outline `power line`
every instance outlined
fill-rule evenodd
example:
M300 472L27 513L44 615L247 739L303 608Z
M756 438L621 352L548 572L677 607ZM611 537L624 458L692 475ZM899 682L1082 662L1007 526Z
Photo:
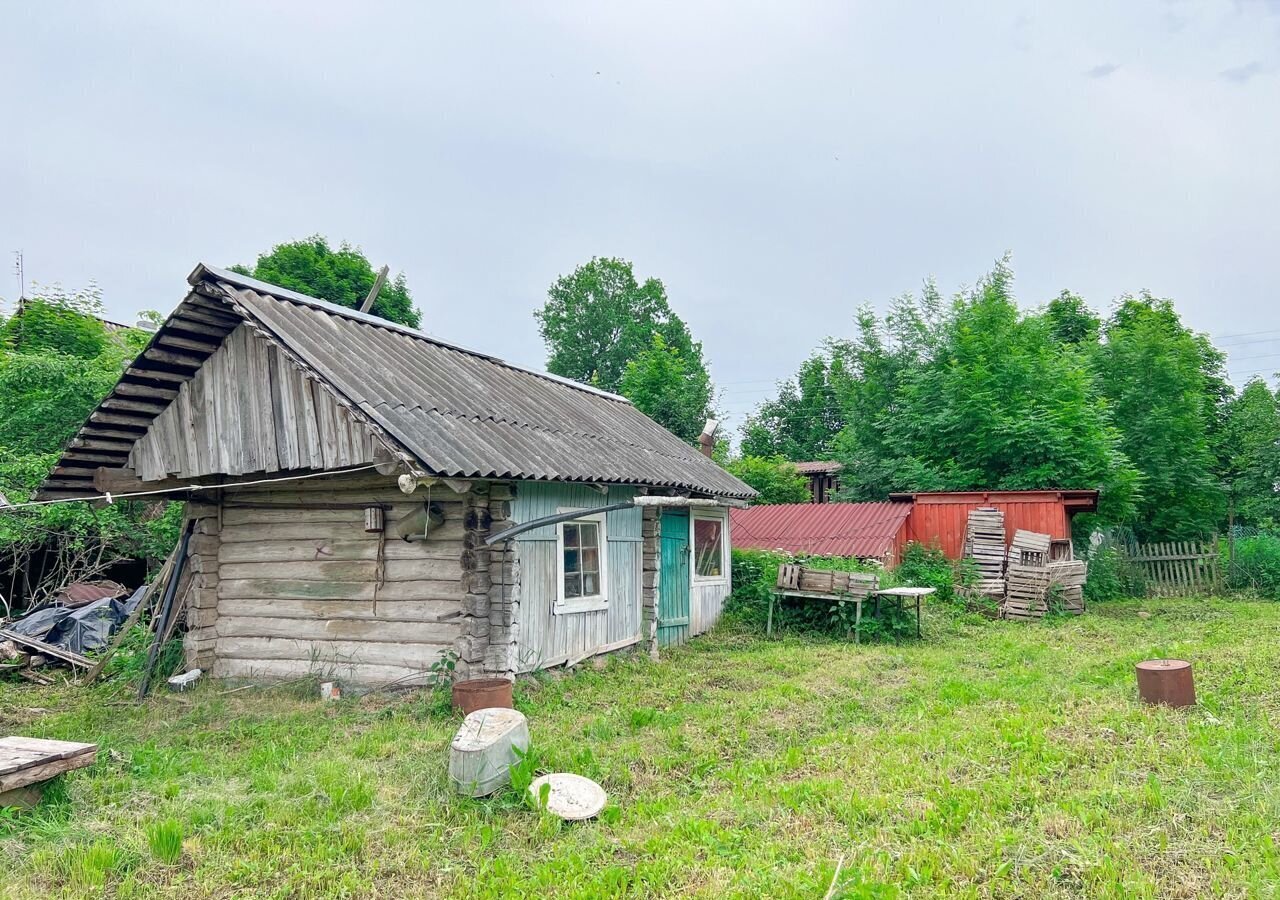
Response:
M172 488L114 494L105 491L102 495L16 503L0 506L0 512L74 502L82 502L105 500L109 503L121 499L205 490L213 490L303 480L337 474L347 474L374 469L379 464L372 464L363 466L335 471L231 483L203 485L195 484Z

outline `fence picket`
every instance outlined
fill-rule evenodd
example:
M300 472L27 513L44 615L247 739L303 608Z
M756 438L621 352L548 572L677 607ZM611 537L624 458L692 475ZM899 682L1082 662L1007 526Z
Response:
M1130 562L1138 566L1144 577L1149 595L1158 597L1201 596L1207 591L1218 590L1220 583L1220 572L1216 541L1166 541L1131 546L1128 551Z

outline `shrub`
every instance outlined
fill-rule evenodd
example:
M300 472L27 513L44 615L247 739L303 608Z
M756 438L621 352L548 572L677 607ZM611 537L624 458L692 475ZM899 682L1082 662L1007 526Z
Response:
M1146 595L1146 583L1140 567L1132 562L1122 546L1108 541L1090 550L1087 555L1087 579L1084 588L1085 602L1107 601L1130 597L1142 597Z
M949 603L957 601L957 588L976 581L976 571L971 560L952 561L947 558L940 548L927 546L911 541L904 550L901 561L891 572L890 579L897 586L931 587L936 589L935 600Z
M1234 560L1228 571L1228 586L1234 589L1251 589L1267 599L1280 600L1280 538L1272 535L1260 535L1253 537L1237 539L1235 543Z

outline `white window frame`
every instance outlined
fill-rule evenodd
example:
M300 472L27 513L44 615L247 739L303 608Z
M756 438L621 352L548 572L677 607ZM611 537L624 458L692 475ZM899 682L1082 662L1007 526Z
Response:
M556 525L556 560L555 565L556 587L556 600L553 606L553 614L569 614L604 610L608 608L608 556L607 513L594 513L584 509L582 515ZM591 522L599 527L600 593L589 597L566 598L564 586L564 526ZM579 510L571 508L561 508L559 512L578 512Z
M729 530L728 517L723 511L701 510L695 508L691 511L689 529L689 545L691 557L690 575L691 581L703 584L727 583L729 579ZM721 575L702 576L697 573L696 521L700 519L718 521L721 526Z

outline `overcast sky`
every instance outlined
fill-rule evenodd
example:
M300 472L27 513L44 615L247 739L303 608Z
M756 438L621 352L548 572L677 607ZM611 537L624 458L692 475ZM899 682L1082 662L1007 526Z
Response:
M930 274L949 292L976 279L1006 250L1013 251L1020 302L1035 307L1068 287L1104 310L1119 294L1146 288L1174 299L1188 322L1230 344L1233 377L1280 367L1280 0L1029 3L637 3L385 4L307 3L9 3L0 36L4 112L0 146L0 298L16 298L11 251L23 250L28 281L101 285L110 315L129 321L140 308L172 309L195 262L248 263L272 244L316 233L360 245L373 262L404 271L429 332L538 368L546 358L531 315L552 280L595 255L621 255L666 284L672 303L702 341L732 426L828 334L848 334L854 308L913 290Z

